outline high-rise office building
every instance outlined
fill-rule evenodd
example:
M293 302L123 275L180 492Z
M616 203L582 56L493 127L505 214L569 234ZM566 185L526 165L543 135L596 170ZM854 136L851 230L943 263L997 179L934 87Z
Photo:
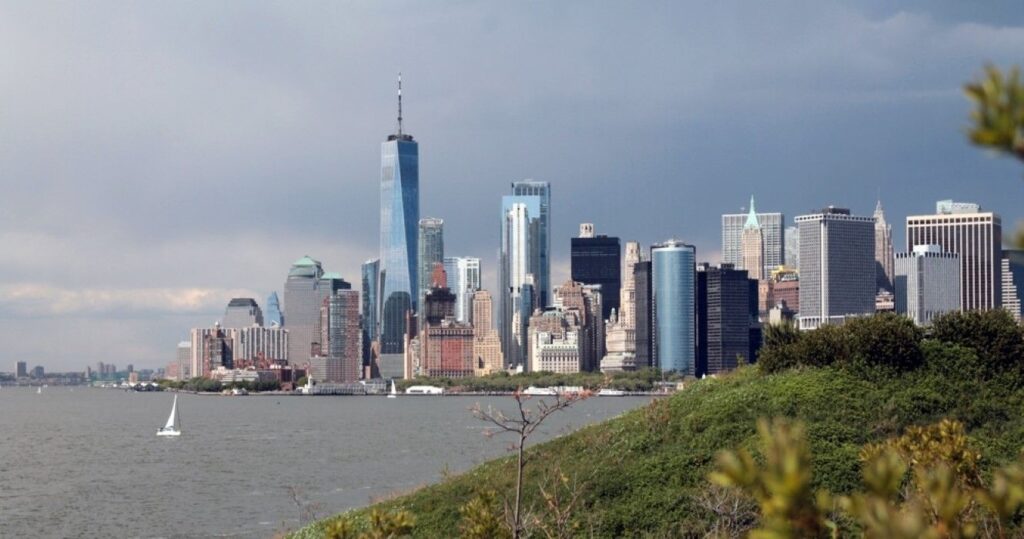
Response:
M370 365L372 345L379 337L379 259L372 259L363 263L361 267L361 307L360 312L361 318L363 367Z
M634 274L634 265L642 260L642 251L638 242L634 241L627 241L625 247L622 286L620 290L620 297L618 317L618 322L628 328L635 328L635 314L636 288Z
M1004 249L1002 263L1002 302L1003 308L1007 309L1018 323L1024 315L1022 304L1024 304L1024 250L1018 249Z
M960 263L956 254L945 252L937 245L918 245L909 253L899 253L895 255L894 281L895 309L897 313L906 314L918 325L928 325L936 315L960 309Z
M763 265L762 274L767 275L773 269L785 262L785 250L787 246L784 225L784 214L776 212L768 213L755 213L757 221L761 228L763 247ZM743 268L743 233L749 219L749 212L743 213L722 215L722 263L732 264L735 268ZM753 208L753 196L750 203Z
M292 264L283 289L286 327L289 331L289 342L288 359L293 365L300 366L311 356L311 345L319 337L314 333L319 324L320 306L323 296L320 290L320 280L324 273L320 262L313 259L306 255Z
M232 354L236 367L243 362L247 365L260 366L261 362L266 365L280 362L287 359L288 351L288 331L280 326L263 327L255 326L225 330L232 340Z
M456 297L455 317L458 322L470 323L474 317L472 311L474 293L481 288L481 267L479 258L471 257L444 257L444 267L447 277L449 287Z
M879 199L873 215L875 222L875 250L876 272L876 288L881 291L894 292L894 249L892 241L891 225L886 222L882 205Z
M696 255L694 247L676 240L672 240L653 246L651 251L654 324L654 357L656 365L663 371L675 371L683 374L694 375L696 366L696 333L695 310L696 290L695 261Z
M801 329L813 329L827 323L841 323L848 317L874 314L875 308L875 295L874 219L870 217L853 216L849 210L830 206L812 214L799 216L795 219L800 232L799 299L800 308L799 323Z
M306 256L293 263L284 286L284 299L287 328L289 332L288 343L288 361L293 365L302 367L313 354L314 342L319 348L321 333L321 307L325 298L337 291L351 289L351 285L335 273L325 273L320 262Z
M336 369L327 369L331 374L326 381L335 382L354 382L360 378L362 363L362 354L360 320L360 295L358 291L347 289L339 289L324 300L321 310L321 354L328 359L331 366L337 365Z
M695 376L701 377L705 374L717 374L735 369L738 365L750 362L751 288L747 270L736 269L726 263L718 268L705 263L697 266L697 316L698 350Z
M910 252L917 245L939 245L943 251L959 255L961 270L961 307L965 310L990 310L1002 306L1001 220L998 214L983 211L978 204L942 200L936 203L936 215L907 216L907 248Z
M637 368L655 367L653 350L654 344L653 335L654 329L653 306L652 273L652 264L650 260L640 260L633 265L633 273L635 297L634 305L635 351Z
M444 221L439 218L428 217L419 220L418 227L418 278L419 302L431 288L431 276L436 264L444 263L444 236L443 229Z
M799 228L794 225L785 228L785 250L784 257L785 265L796 269L799 265Z
M16 378L24 378L28 376L27 362L23 361L17 361L16 364Z
M541 307L549 306L550 302L551 287L550 270L551 242L551 188L549 182L528 179L515 182L511 184L513 197L537 197L537 211L533 216L538 220L536 233L535 254L536 258L534 276L536 295L536 304Z
M175 360L177 368L178 380L187 380L191 378L190 369L191 347L190 341L180 341L177 346L176 351L176 358Z
M267 299L267 309L264 315L264 324L268 327L276 326L280 327L284 326L284 318L282 313L278 296L276 292L272 292Z
M748 215L741 236L741 243L742 265L738 267L747 271L751 279L761 280L765 278L767 274L772 268L765 264L765 246L763 229L757 217L754 199L752 195Z
M571 239L571 279L576 282L600 286L603 308L601 315L603 320L609 319L612 310L618 311L620 304L621 272L621 251L619 238L595 234L593 224L585 223L580 225L580 236Z
M228 303L222 323L222 327L227 328L240 328L263 325L263 315L260 308L254 299L250 298L233 298Z
M380 275L380 342L381 354L392 356L381 360L387 363L401 363L407 329L407 312L416 310L418 298L418 250L419 196L418 145L412 136L402 131L401 80L399 76L398 107L398 121L396 133L388 136L381 148Z
M542 218L548 216L549 206L548 189L539 187L545 182L531 182L524 186L522 182L515 182L512 191L532 192L527 187L538 183L534 190L539 194L517 194L502 197L501 240L499 259L499 306L498 327L501 337L505 361L512 365L522 365L525 358L527 325L534 308L544 306L547 296L542 294L547 285L541 284L541 276L549 274L545 241L549 240L545 229L546 223Z
M504 370L505 367L500 338L492 323L492 315L493 303L491 294L485 290L478 290L473 293L472 322L474 333L473 351L474 355L474 371L476 375L484 375Z

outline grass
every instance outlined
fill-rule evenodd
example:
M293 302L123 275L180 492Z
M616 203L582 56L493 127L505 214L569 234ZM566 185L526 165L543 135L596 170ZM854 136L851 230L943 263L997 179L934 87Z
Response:
M720 449L754 446L756 420L761 417L788 416L806 422L817 485L838 493L849 492L860 487L859 450L866 444L898 435L906 426L931 423L945 416L965 422L973 444L981 451L985 468L1013 459L1024 443L1024 393L999 380L963 379L938 367L926 368L894 377L863 377L833 367L796 369L768 375L756 367L748 367L724 377L696 382L677 394L616 418L530 448L525 497L526 506L539 504L537 485L559 472L584 483L583 505L574 515L580 530L598 537L667 537L702 531L713 517L696 500L708 487L707 476ZM494 490L501 496L511 491L514 474L511 459L502 458L411 493L344 514L358 524L365 523L371 508L408 510L416 517L414 537L441 537L458 535L459 507L484 490ZM321 537L328 518L293 533L293 538Z

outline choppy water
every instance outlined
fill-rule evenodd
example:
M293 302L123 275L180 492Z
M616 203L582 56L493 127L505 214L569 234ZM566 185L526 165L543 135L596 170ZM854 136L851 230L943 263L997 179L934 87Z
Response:
M39 396L30 388L0 389L0 537L268 537L285 530L296 528L314 514L320 517L369 503L371 499L439 480L444 470L460 471L485 460L506 454L507 440L482 436L483 425L467 411L476 402L511 410L511 398L443 397L228 397L181 395L179 401L184 433L180 438L156 437L155 432L166 419L173 397L172 393L131 393L113 390L50 387ZM592 398L552 418L540 434L547 438L641 405L650 398Z

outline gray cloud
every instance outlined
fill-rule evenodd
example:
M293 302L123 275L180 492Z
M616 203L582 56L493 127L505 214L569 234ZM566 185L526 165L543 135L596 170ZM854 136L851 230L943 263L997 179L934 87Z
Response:
M556 276L565 272L568 243L579 221L594 221L600 231L648 243L675 235L696 244L702 258L718 254L718 214L739 209L753 192L762 208L794 214L832 202L867 214L879 189L894 224L947 196L978 201L1014 221L1024 200L1017 166L968 147L962 137L968 106L958 88L987 62L1019 62L1024 45L1024 19L1016 2L994 2L965 9L960 2L911 2L900 8L875 0L863 3L844 2L595 4L587 2L487 4L467 3L79 3L0 2L0 314L10 321L0 330L13 356L35 360L40 344L57 335L63 344L43 359L49 368L81 368L95 354L154 367L165 362L189 324L206 323L220 314L223 298L247 290L259 296L282 285L290 261L308 253L356 282L359 264L376 251L379 143L394 126L394 74L405 72L407 127L421 143L421 213L445 218L448 252L482 257L492 283L498 231L496 209L511 180L532 177L553 182ZM145 334L112 331L111 320L145 316Z

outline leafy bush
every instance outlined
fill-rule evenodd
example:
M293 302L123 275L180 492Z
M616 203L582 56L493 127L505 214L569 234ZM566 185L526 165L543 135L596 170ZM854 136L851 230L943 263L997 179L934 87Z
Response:
M848 335L849 352L852 368L880 368L884 371L906 372L920 367L924 361L921 343L924 333L908 317L891 313L884 313L869 317L852 319L842 326L842 331Z
M770 423L763 419L758 422L762 460L758 460L746 449L720 452L716 471L708 476L714 484L738 489L755 499L760 509L760 526L751 533L752 537L777 538L838 536L858 531L868 537L912 538L975 537L981 530L986 537L1018 536L1023 530L1015 528L1013 520L1024 504L1024 459L998 470L990 486L986 486L978 471L979 454L970 446L963 424L947 420L925 427L912 427L903 436L885 443L866 446L862 454L864 492L835 497L829 490L812 490L812 457L805 430L801 423L778 418Z
M1015 373L1020 372L1024 358L1024 331L1021 327L1005 309L986 311L952 312L939 316L932 321L930 337L941 342L960 345L973 350L988 373L995 374L1011 371Z

